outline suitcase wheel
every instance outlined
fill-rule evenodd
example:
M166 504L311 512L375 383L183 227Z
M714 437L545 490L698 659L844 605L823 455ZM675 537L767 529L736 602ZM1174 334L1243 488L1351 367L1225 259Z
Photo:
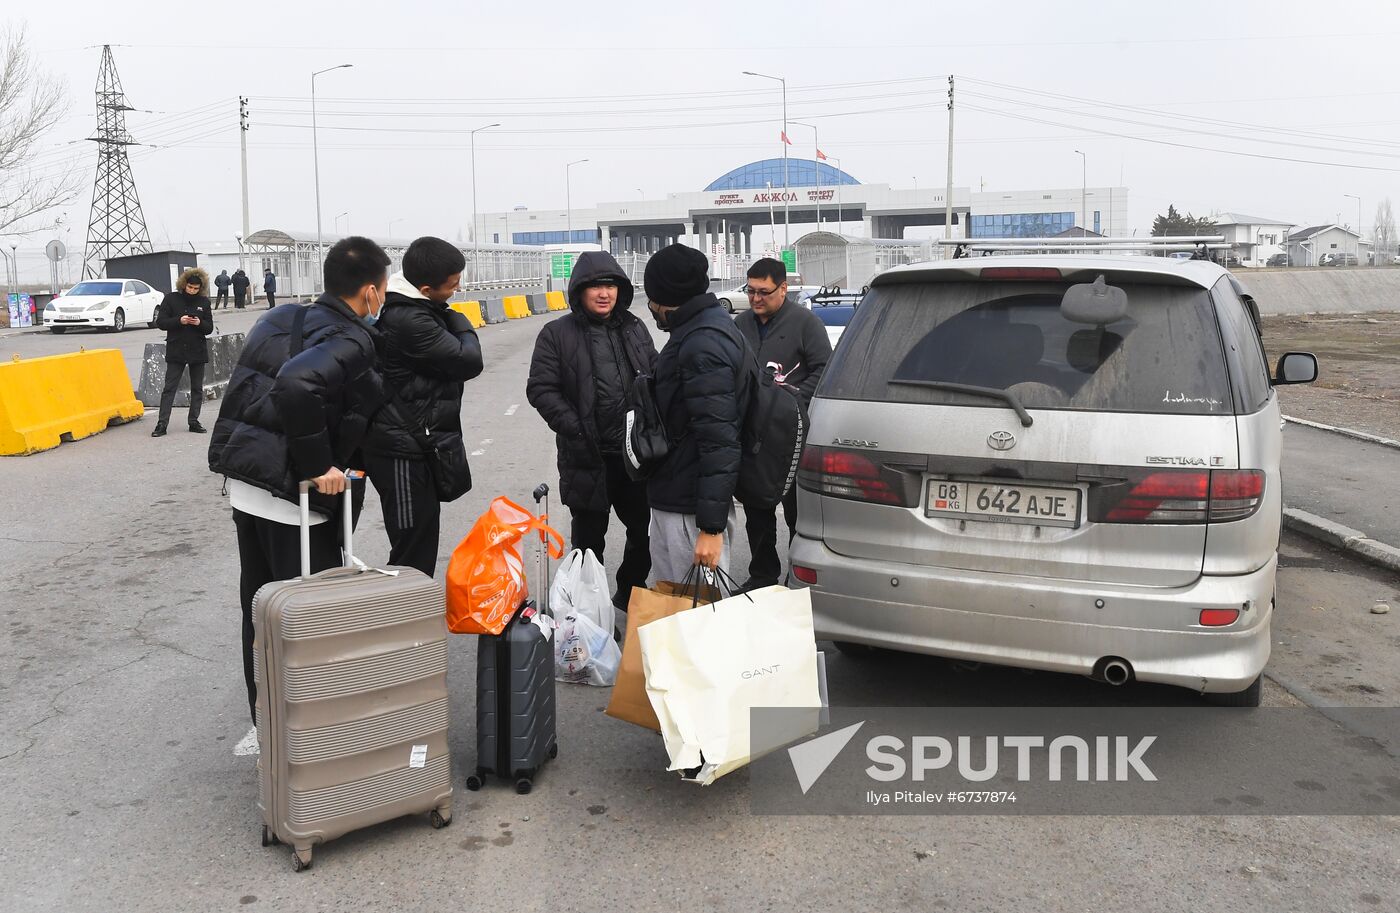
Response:
M532 789L532 780L528 778L522 777L516 781L515 788L518 795L525 795L530 793Z
M261 836L261 846L266 847L280 844L280 841L267 825L263 825Z
M549 759L557 759L559 752L558 745L556 741L550 748L548 754Z
M465 781L466 788L471 791L477 791L481 789L484 784L485 778L485 771L479 768L476 773L467 777Z
M452 819L450 813L445 817L440 811L435 809L430 813L430 823L434 829L442 829L450 824Z
M312 851L310 846L303 850L293 850L292 859L292 867L295 872L301 872L312 867Z

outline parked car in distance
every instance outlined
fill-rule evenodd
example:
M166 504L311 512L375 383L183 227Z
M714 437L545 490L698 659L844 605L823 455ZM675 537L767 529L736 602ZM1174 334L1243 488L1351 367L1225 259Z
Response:
M1318 266L1356 266L1360 264L1357 257L1354 253L1337 252L1330 252L1322 255L1318 261Z
M1232 275L1216 263L1141 256L1040 255L956 260L897 267L876 277L836 348L811 405L811 432L800 464L798 525L791 549L792 575L810 587L817 635L855 656L882 648L1084 675L1113 684L1139 680L1189 688L1219 703L1256 706L1268 657L1282 514L1278 385L1313 382L1318 362L1311 353L1285 353L1271 374L1256 325Z
M713 293L729 313L750 309L750 303L746 291L748 287L746 279L743 283ZM802 293L819 291L821 286L790 285L784 303L791 303L797 300Z
M122 332L128 325L144 323L150 327L155 327L155 313L164 295L141 280L131 279L100 279L82 281L48 303L44 310L44 322L53 334L64 334L69 328L96 327L112 332Z
M865 291L844 291L839 288L832 288L805 295L800 302L812 311L824 324L831 346L835 348L846 327L854 316Z
M1272 255L1267 259L1266 264L1269 267L1286 267L1290 266L1289 258L1286 253L1277 253Z

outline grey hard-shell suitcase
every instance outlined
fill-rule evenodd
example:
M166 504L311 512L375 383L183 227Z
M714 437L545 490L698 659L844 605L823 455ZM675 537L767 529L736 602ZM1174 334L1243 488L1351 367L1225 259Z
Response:
M548 550L542 532L539 547L539 577L543 583L538 601L527 601L515 612L500 635L479 635L477 659L476 772L465 780L468 790L480 790L489 773L514 782L519 794L530 793L535 775L547 760L557 757L553 642L536 622L536 613L543 615L545 626L553 628L548 612L549 566ZM533 493L537 504L544 500L544 511L548 514L548 485L542 484Z
M444 587L412 568L370 569L353 558L350 486L342 509L345 566L310 576L309 501L305 483L300 496L302 577L263 585L253 599L259 752L258 762L264 845L290 843L297 872L311 865L313 846L351 831L410 814L429 813L434 827L444 827L452 818L452 780L448 742L447 647Z

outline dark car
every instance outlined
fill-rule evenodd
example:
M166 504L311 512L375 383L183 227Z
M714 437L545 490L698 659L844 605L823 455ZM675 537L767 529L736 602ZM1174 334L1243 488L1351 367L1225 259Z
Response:
M1269 257L1266 263L1267 267L1286 267L1290 266L1289 258L1286 253L1278 253Z

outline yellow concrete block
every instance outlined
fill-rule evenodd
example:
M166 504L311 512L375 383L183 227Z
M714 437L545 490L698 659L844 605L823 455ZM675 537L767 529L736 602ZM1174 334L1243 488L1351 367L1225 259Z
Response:
M24 455L56 447L65 440L75 440L101 432L113 423L124 423L141 417L145 408L135 396L121 353L115 349L103 349L0 363L0 455Z
M547 291L546 296L549 311L560 311L567 310L569 306L567 300L563 291Z
M503 304L506 315L508 319L513 319L524 318L530 316L527 297L522 295L506 296L503 299Z
M450 305L451 309L459 312L466 316L473 328L479 328L485 325L485 321L482 315L480 302L476 300L458 302Z

